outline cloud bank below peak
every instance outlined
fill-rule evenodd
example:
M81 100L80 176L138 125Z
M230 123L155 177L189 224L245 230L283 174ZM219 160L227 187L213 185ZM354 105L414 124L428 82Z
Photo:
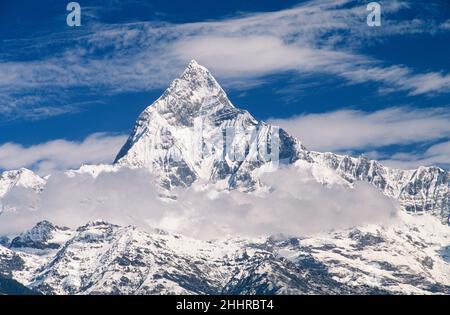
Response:
M146 229L159 228L203 239L225 238L231 236L263 236L281 233L287 235L306 235L338 229L343 229L365 224L390 224L397 216L397 206L394 201L384 196L369 184L360 183L353 189L339 185L326 187L315 180L306 169L278 169L264 178L264 182L274 187L273 191L264 197L237 191L223 192L194 185L189 188L181 188L177 190L177 202L166 202L159 197L159 190L151 184L156 181L149 172L142 169L124 169L110 173L102 173L95 178L88 174L82 174L72 177L59 174L51 176L42 194L30 196L30 192L19 188L12 189L1 201L5 207L15 211L4 211L0 223L0 233L5 235L17 233L29 228L41 220L49 220L59 225L74 227L83 225L92 220L102 219L112 223L123 225L134 225ZM34 211L29 211L32 202Z
M0 146L0 169L9 170L24 167L32 169L42 175L47 175L59 171L70 169L77 169L83 164L88 164L111 163L122 145L125 143L127 136L123 135L113 135L105 133L96 133L89 136L80 142L61 139L54 140L27 147L14 143L6 143Z

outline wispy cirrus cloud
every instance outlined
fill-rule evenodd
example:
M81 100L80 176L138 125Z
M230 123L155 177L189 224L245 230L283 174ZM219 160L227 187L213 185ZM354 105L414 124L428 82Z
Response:
M381 30L377 31L365 26L366 8L360 2L348 0L317 0L301 4L296 7L276 12L247 14L221 20L180 24L157 22L139 22L116 24L103 24L93 21L78 32L49 35L44 38L9 41L0 64L0 93L13 93L17 95L38 89L51 93L70 88L75 94L78 89L88 89L109 94L134 91L145 91L166 86L183 68L189 59L194 58L208 67L228 85L245 80L247 84L264 82L264 77L273 73L292 71L302 74L328 74L342 78L353 84L372 82L379 84L381 92L402 91L411 95L446 93L450 92L450 74L443 72L431 72L421 73L403 65L392 65L365 55L360 49L387 36L446 31L438 22L425 20L399 20L394 14L410 8L410 3L405 1L391 1L383 3L383 13L386 18ZM35 52L38 57L25 61L18 61L11 57L18 46L30 56ZM20 110L21 105L11 106L10 102L0 101L0 112ZM54 39L60 44L54 49Z
M450 29L450 19L447 20L440 25L441 28L446 29Z
M450 163L450 107L430 108L424 108L398 107L369 112L358 110L344 110L315 114L310 114L284 119L271 119L270 123L280 126L301 140L307 148L318 151L351 152L365 152L370 157L381 160L389 165L401 168L412 168L422 165L438 165L448 167ZM423 151L395 152L389 155L378 152L387 146L394 146L403 147L408 145L416 145L427 148Z
M306 146L313 150L324 151L346 151L378 148L391 145L405 145L436 141L450 138L450 108L446 107L436 108L424 108L398 107L369 112L348 109L316 114L310 114L284 119L271 119L270 123L281 126L304 142Z
M83 164L111 163L126 140L126 136L122 135L114 135L102 133L96 133L89 136L81 142L69 141L62 139L58 139L27 147L13 143L6 143L0 146L0 169L8 170L24 167L32 169L42 175L46 175L55 171L79 167Z
M450 141L446 141L431 146L424 152L399 152L390 156L384 157L383 163L392 167L407 168L413 169L423 165L427 166L434 165L438 165L450 170Z

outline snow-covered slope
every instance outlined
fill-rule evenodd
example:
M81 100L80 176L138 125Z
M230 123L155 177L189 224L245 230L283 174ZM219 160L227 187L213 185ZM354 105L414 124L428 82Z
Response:
M44 178L25 168L22 168L18 170L6 171L0 174L0 215L6 211L16 211L18 206L20 207L25 205L30 210L35 210L38 206L38 196L44 188L47 182L48 177Z
M40 250L52 250L60 248L65 241L72 237L72 233L69 228L65 227L60 227L53 224L47 221L42 221L38 223L31 229L22 233L13 239L10 244L9 247L16 250L25 251L29 250L33 251Z
M350 183L360 180L370 182L383 192L387 196L397 199L405 211L412 213L416 213L429 212L441 219L442 223L450 223L450 177L448 172L438 167L422 167L412 170L401 170L388 168L376 161L370 160L365 157L356 158L329 153L310 152L309 156L313 159L315 163L325 166L334 170L342 177Z
M132 167L148 167L161 178L161 184L167 188L178 186L188 186L198 179L213 180L227 180L231 188L239 187L244 190L253 188L257 182L251 175L251 171L260 166L267 159L262 152L256 152L258 159L250 159L251 152L247 152L252 135L245 132L253 128L258 128L258 136L261 143L267 142L273 132L273 127L255 119L246 111L234 107L223 90L208 70L193 60L178 80L174 80L170 86L158 100L141 114L130 137L116 157L116 164ZM300 142L281 130L280 135L280 158L287 163L294 161L302 150ZM223 136L228 127L236 134L228 145L245 156L241 159L231 159L225 150Z
M441 224L434 216L413 217L403 213L395 226L366 226L333 233L321 234L303 238L274 237L253 239L231 239L212 241L202 241L158 230L147 232L131 226L123 227L100 221L95 221L71 231L72 235L56 252L37 252L33 254L12 251L0 246L0 261L1 269L15 279L42 293L49 294L279 294L407 293L411 294L450 293L450 266L441 252L449 243L449 227Z
M33 172L25 168L20 168L22 169L16 170L6 171L0 174L0 199L4 196L14 187L20 187L32 189L37 192L41 191L45 185L46 180Z
M46 184L46 178L41 177L30 170L22 168L17 170L6 171L0 174L0 214L5 211L15 211L17 203L26 203L28 209L32 210L37 208L37 195L42 192ZM20 197L14 193L17 193L22 196Z
M159 99L141 114L130 137L117 156L116 165L132 167L149 167L161 180L163 187L187 186L199 179L211 181L225 181L228 187L248 191L254 190L259 184L256 170L271 160L262 149L271 145L270 138L278 133L280 162L287 164L302 160L315 165L315 172L319 181L323 181L328 175L331 169L349 183L361 180L370 182L388 196L398 199L402 207L409 212L420 212L429 211L447 223L450 217L449 172L437 167L422 167L416 170L398 170L389 168L363 157L355 158L328 153L321 153L309 151L296 139L283 130L258 121L247 112L233 106L220 86L208 70L193 60L178 80L174 80L170 86ZM237 159L230 155L221 141L225 133L231 129L234 133L234 137L228 137L228 147L243 154L243 158ZM250 144L254 136L247 131L256 128L258 140L257 153Z
M256 120L247 112L233 106L220 86L208 70L193 60L180 78L175 80L159 99L141 114L132 133L112 165L84 165L78 170L66 171L67 176L74 177L86 174L96 177L102 172L113 173L123 168L145 168L151 170L164 189L176 193L171 188L188 186L197 181L212 183L216 189L236 189L249 193L265 189L260 179L266 167L274 166L273 153L277 143L280 162L306 170L319 182L325 185L342 185L350 190L356 181L368 181L387 196L397 199L405 211L399 213L398 221L388 226L368 225L299 238L276 236L254 239L198 240L158 230L147 231L131 226L120 226L101 221L94 221L77 228L62 228L45 221L11 239L0 235L0 275L45 294L225 294L374 293L450 293L450 227L448 223L450 212L449 173L437 167L421 167L416 170L395 170L368 159L309 151L295 138L278 128ZM45 189L46 180L26 169L1 173L0 180L0 213L3 200L7 200L17 187L38 194ZM256 136L259 147L251 146ZM231 129L233 137L225 137ZM274 135L278 142L272 143Z

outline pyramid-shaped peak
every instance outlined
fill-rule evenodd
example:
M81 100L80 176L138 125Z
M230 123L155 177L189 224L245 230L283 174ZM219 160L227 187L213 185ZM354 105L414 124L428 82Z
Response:
M237 121L250 121L250 124L255 124L255 120L248 112L235 108L219 84L212 75L209 70L192 60L179 78L175 79L161 97L145 109L138 119L131 135L116 157L115 162L136 166L146 165L155 157L146 155L150 147L162 147L167 145L163 142L173 141L182 143L187 140L175 139L174 135L176 131L187 127L194 128L195 122L201 121L205 125L210 124L210 128ZM172 129L173 134L165 139L158 138L162 129Z
M215 79L207 68L201 65L195 60L191 60L186 68L181 75L179 79L182 80L187 81L191 81L205 84L219 86L218 82Z
M190 62L179 78L175 79L161 97L154 104L147 108L148 111L157 111L161 113L171 112L177 116L185 117L190 115L190 117L222 110L225 107L232 109L235 108L228 99L225 92L207 68L201 65L195 60L191 60Z
M193 72L191 71L203 73L204 74L211 75L211 74L208 68L204 66L199 63L194 59L192 59L188 64L183 74L187 72Z
M187 67L188 68L201 68L206 69L205 67L201 65L194 59L192 59L189 63Z

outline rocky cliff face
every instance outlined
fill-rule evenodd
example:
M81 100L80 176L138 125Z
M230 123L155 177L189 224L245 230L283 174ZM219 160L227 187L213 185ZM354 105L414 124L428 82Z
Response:
M277 145L279 149L276 153L281 164L291 164L298 160L302 160L315 164L318 169L322 168L324 173L331 169L348 182L365 181L370 182L388 196L398 200L404 210L415 213L428 212L432 213L441 219L443 223L447 223L450 217L449 183L450 179L448 172L437 167L421 167L416 170L399 170L386 167L377 162L364 157L356 158L328 153L309 152L299 141L281 129L256 120L246 111L234 107L223 90L208 70L193 60L178 80L174 80L170 86L159 99L141 114L130 137L116 158L116 165L132 167L148 167L161 178L162 185L168 189L178 186L188 186L198 179L213 181L225 180L230 189L237 188L247 192L258 188L259 181L254 171L263 165L273 163L270 149Z
M103 172L114 172L123 168L145 168L151 170L165 191L171 192L175 187L187 187L199 180L218 185L221 189L236 189L250 193L264 189L259 178L263 168L291 164L310 168L317 181L325 185L338 183L349 189L359 180L371 183L387 196L397 199L404 211L399 213L399 222L388 227L370 225L305 237L263 237L256 239L198 240L158 230L141 230L132 226L120 226L101 221L94 221L80 227L71 229L59 227L47 221L41 222L29 230L13 237L0 235L0 275L43 294L277 294L321 293L328 294L353 293L406 293L410 294L450 293L450 268L448 251L450 238L448 222L450 210L449 173L437 167L421 167L416 170L400 170L388 168L373 160L309 151L296 139L281 129L256 120L248 112L234 107L209 71L192 61L180 78L175 80L160 98L141 114L130 137L119 153L113 165L94 165L67 172L68 177L86 173L96 177ZM0 203L2 210L15 211L9 203L16 189L25 189L35 195L45 190L46 180L27 170L2 172L0 179Z
M450 293L450 265L443 260L442 250L449 241L448 228L430 215L416 218L403 213L402 222L394 227L369 226L300 238L282 236L251 239L236 238L212 241L203 241L159 230L145 231L131 226L123 227L100 221L91 222L81 227L66 232L72 235L59 248L48 251L0 247L0 266L3 274L24 284L38 292L46 294L274 294L328 294L359 293L363 294L398 293L418 294L429 293ZM45 222L32 229L39 229Z
M404 210L413 213L429 212L438 217L444 223L450 223L450 177L447 171L437 167L421 167L415 170L401 170L388 168L376 161L361 157L357 158L329 153L320 153L307 150L298 139L291 136L284 130L257 120L248 112L237 108L231 103L223 89L208 70L193 60L180 77L173 82L160 98L140 115L129 138L118 154L113 165L85 166L78 171L71 171L69 175L73 176L78 173L87 172L95 176L104 171L113 171L122 167L141 168L149 168L159 179L161 186L168 190L177 187L187 187L196 181L223 182L225 187L251 192L260 187L258 171L263 166L278 164L292 164L299 160L313 164L318 173L326 173L332 170L350 184L360 181L367 181L375 186L387 196L397 199ZM26 169L4 172L0 177L0 203L14 187L21 187L39 193L45 186L46 180Z
M449 187L450 179L448 172L438 167L421 167L415 170L403 170L393 169L383 166L379 162L362 157L358 158L354 158L347 156L342 156L331 153L324 153L310 152L312 159L319 164L324 165L334 170L347 181L351 183L358 181L367 181L375 186L387 196L397 199L404 210L411 213L418 213L429 212L441 219L442 223L449 223L450 215L450 191Z
M226 179L232 188L252 189L257 182L250 172L271 159L261 150L270 145L270 138L274 132L273 127L255 119L246 111L234 107L221 87L207 69L192 61L179 79L174 80L170 86L159 99L141 114L130 137L116 158L115 163L126 167L148 167L161 178L162 185L168 189L178 186L188 186L198 179L217 181ZM294 161L302 147L299 141L290 136L284 130L276 131L279 135L281 145L280 156L286 163ZM261 145L252 152L251 143L255 135ZM227 145L232 151L226 152ZM230 136L225 136L228 131Z

